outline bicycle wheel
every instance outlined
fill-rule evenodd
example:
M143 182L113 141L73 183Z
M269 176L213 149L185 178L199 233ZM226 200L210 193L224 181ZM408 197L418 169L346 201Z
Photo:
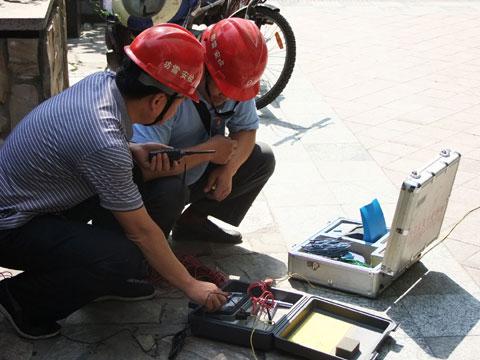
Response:
M253 10L254 14L249 16L257 24L265 38L268 51L268 60L265 71L260 82L260 91L255 100L257 109L260 109L266 106L276 99L285 88L292 74L296 57L296 42L293 31L285 18L277 11L264 6L256 6ZM245 17L245 8L232 15L235 17Z

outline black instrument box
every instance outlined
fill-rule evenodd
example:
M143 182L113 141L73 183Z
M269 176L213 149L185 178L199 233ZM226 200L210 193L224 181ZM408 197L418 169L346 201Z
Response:
M243 346L265 351L279 349L289 353L302 356L309 359L321 359L354 360L374 359L377 354L377 350L390 332L396 329L396 324L392 320L331 301L327 299L292 290L284 290L273 287L272 292L279 305L275 307L271 315L271 323L264 315L262 321L252 316L246 318L242 317L236 318L235 314L215 313L207 313L199 306L189 314L189 321L193 335L212 339ZM237 281L230 281L223 290L233 293L247 293L248 283ZM248 300L235 311L242 311L248 309L251 304Z

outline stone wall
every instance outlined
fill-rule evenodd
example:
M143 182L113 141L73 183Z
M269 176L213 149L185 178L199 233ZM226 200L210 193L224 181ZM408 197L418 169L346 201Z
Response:
M60 92L68 86L67 48L66 41L66 17L64 0L52 0L51 9L47 15L44 29L33 31L28 29L0 32L0 143L19 121L37 105L44 100Z

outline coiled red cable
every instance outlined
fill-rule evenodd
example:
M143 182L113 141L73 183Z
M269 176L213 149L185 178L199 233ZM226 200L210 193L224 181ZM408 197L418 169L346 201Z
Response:
M219 287L223 287L228 280L227 275L220 271L211 269L211 268L203 264L200 260L195 257L191 255L184 255L179 257L180 261L194 278L198 280L208 281L214 283Z
M219 287L223 287L228 280L227 275L220 271L212 269L204 264L198 259L191 255L184 255L177 258L184 265L187 270L195 279L205 281L211 282L215 284ZM160 285L165 284L166 280L157 272L152 268L150 266L149 270L148 279L152 284L156 285Z
M247 291L251 299L252 305L252 315L258 315L264 312L270 315L269 310L273 308L275 303L275 299L273 294L271 291L271 281L258 281L250 284Z

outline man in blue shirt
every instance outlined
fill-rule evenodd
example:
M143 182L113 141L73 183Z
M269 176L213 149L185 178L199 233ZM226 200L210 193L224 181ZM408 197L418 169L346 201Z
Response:
M158 159L144 165L156 170L160 178L148 183L145 200L149 213L166 234L173 228L173 240L199 240L228 243L241 243L241 233L232 230L227 231L217 226L206 217L210 215L236 226L240 224L254 200L273 172L276 161L271 150L266 144L256 144L255 139L259 122L254 99L259 89L259 82L267 62L267 51L264 38L255 24L247 19L229 18L209 27L202 36L202 42L206 49L206 62L207 72L198 88L201 101L197 104L187 100L180 107L170 122L149 127L135 124L133 141L138 143L153 142L166 144L173 147L194 150L217 150L212 154L193 155L183 158L175 168L165 171ZM189 207L182 213L183 207L189 203ZM185 179L180 174L186 169ZM224 133L228 128L228 138Z
M174 24L162 24L144 31L125 50L130 60L117 75L107 72L92 74L70 88L40 104L19 123L0 150L0 266L24 271L19 275L0 281L0 311L22 337L40 339L58 335L60 327L56 322L95 299L109 297L137 300L154 297L154 289L151 284L129 280L146 278L149 265L170 283L183 291L189 298L211 310L219 308L226 300L226 294L214 284L194 279L174 255L162 231L147 213L139 186L153 174L144 168L136 186L132 174L133 163L132 154L138 159L148 159L148 154L155 146L143 145L129 146L133 123L152 124L168 120L185 97L197 100L196 88L203 75L204 48L188 31ZM97 221L96 212L110 215L114 222L113 227ZM158 159L168 166L168 158ZM94 218L92 226L85 222Z

